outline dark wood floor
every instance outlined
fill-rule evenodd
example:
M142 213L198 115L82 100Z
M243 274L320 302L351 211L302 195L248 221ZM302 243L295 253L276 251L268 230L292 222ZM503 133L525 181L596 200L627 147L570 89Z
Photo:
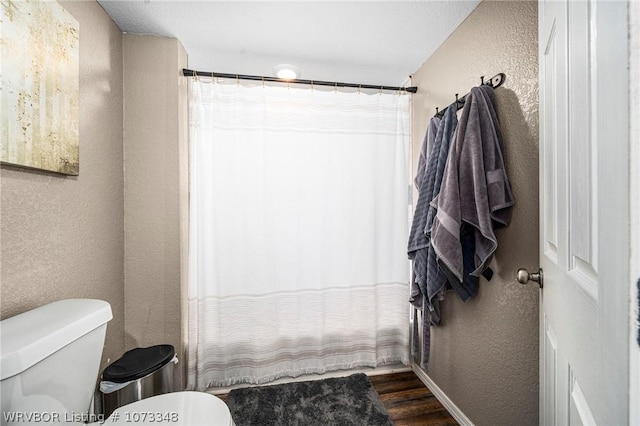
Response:
M411 371L373 376L368 377L386 408L392 421L395 426L450 426L459 425L456 421L414 373ZM226 401L227 394L217 396Z
M395 426L442 426L459 425L456 421L415 374L412 371L374 376L369 378L385 406L391 419Z

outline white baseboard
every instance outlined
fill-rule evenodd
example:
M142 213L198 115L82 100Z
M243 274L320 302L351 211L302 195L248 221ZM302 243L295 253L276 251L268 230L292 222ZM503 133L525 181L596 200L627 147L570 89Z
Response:
M448 411L455 420L463 426L474 426L470 419L466 417L466 416L433 381L424 371L416 365L413 365L413 371L440 402Z

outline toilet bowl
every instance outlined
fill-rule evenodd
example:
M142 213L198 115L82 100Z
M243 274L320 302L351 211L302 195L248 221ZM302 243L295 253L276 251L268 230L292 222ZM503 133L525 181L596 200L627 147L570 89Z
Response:
M203 425L230 426L234 425L228 408L222 400L212 395L206 393L185 391L165 394L156 396L125 405L115 410L105 422L111 425L123 426L138 425L155 425L162 424L183 425Z
M83 424L87 421L107 422L112 425L156 425L160 424L230 426L234 425L229 409L223 401L212 395L200 392L176 392L150 397L118 408L106 419L88 413L98 376L107 323L112 317L110 305L105 301L90 299L69 299L52 303L4 320L0 321L0 379L1 425L26 424Z

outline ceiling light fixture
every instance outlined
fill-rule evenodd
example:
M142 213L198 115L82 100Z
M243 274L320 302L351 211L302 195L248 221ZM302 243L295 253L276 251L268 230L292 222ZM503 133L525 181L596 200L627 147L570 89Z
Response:
M298 68L292 65L288 64L280 64L275 67L273 71L274 75L281 79L290 80L297 79L300 75Z

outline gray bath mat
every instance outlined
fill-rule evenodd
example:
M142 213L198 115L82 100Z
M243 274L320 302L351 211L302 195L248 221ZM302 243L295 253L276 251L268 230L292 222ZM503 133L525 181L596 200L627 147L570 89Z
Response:
M377 393L366 375L360 373L345 377L283 384L269 386L251 387L232 390L228 395L227 403L236 426L256 426L260 425L297 426L392 426L386 410Z

